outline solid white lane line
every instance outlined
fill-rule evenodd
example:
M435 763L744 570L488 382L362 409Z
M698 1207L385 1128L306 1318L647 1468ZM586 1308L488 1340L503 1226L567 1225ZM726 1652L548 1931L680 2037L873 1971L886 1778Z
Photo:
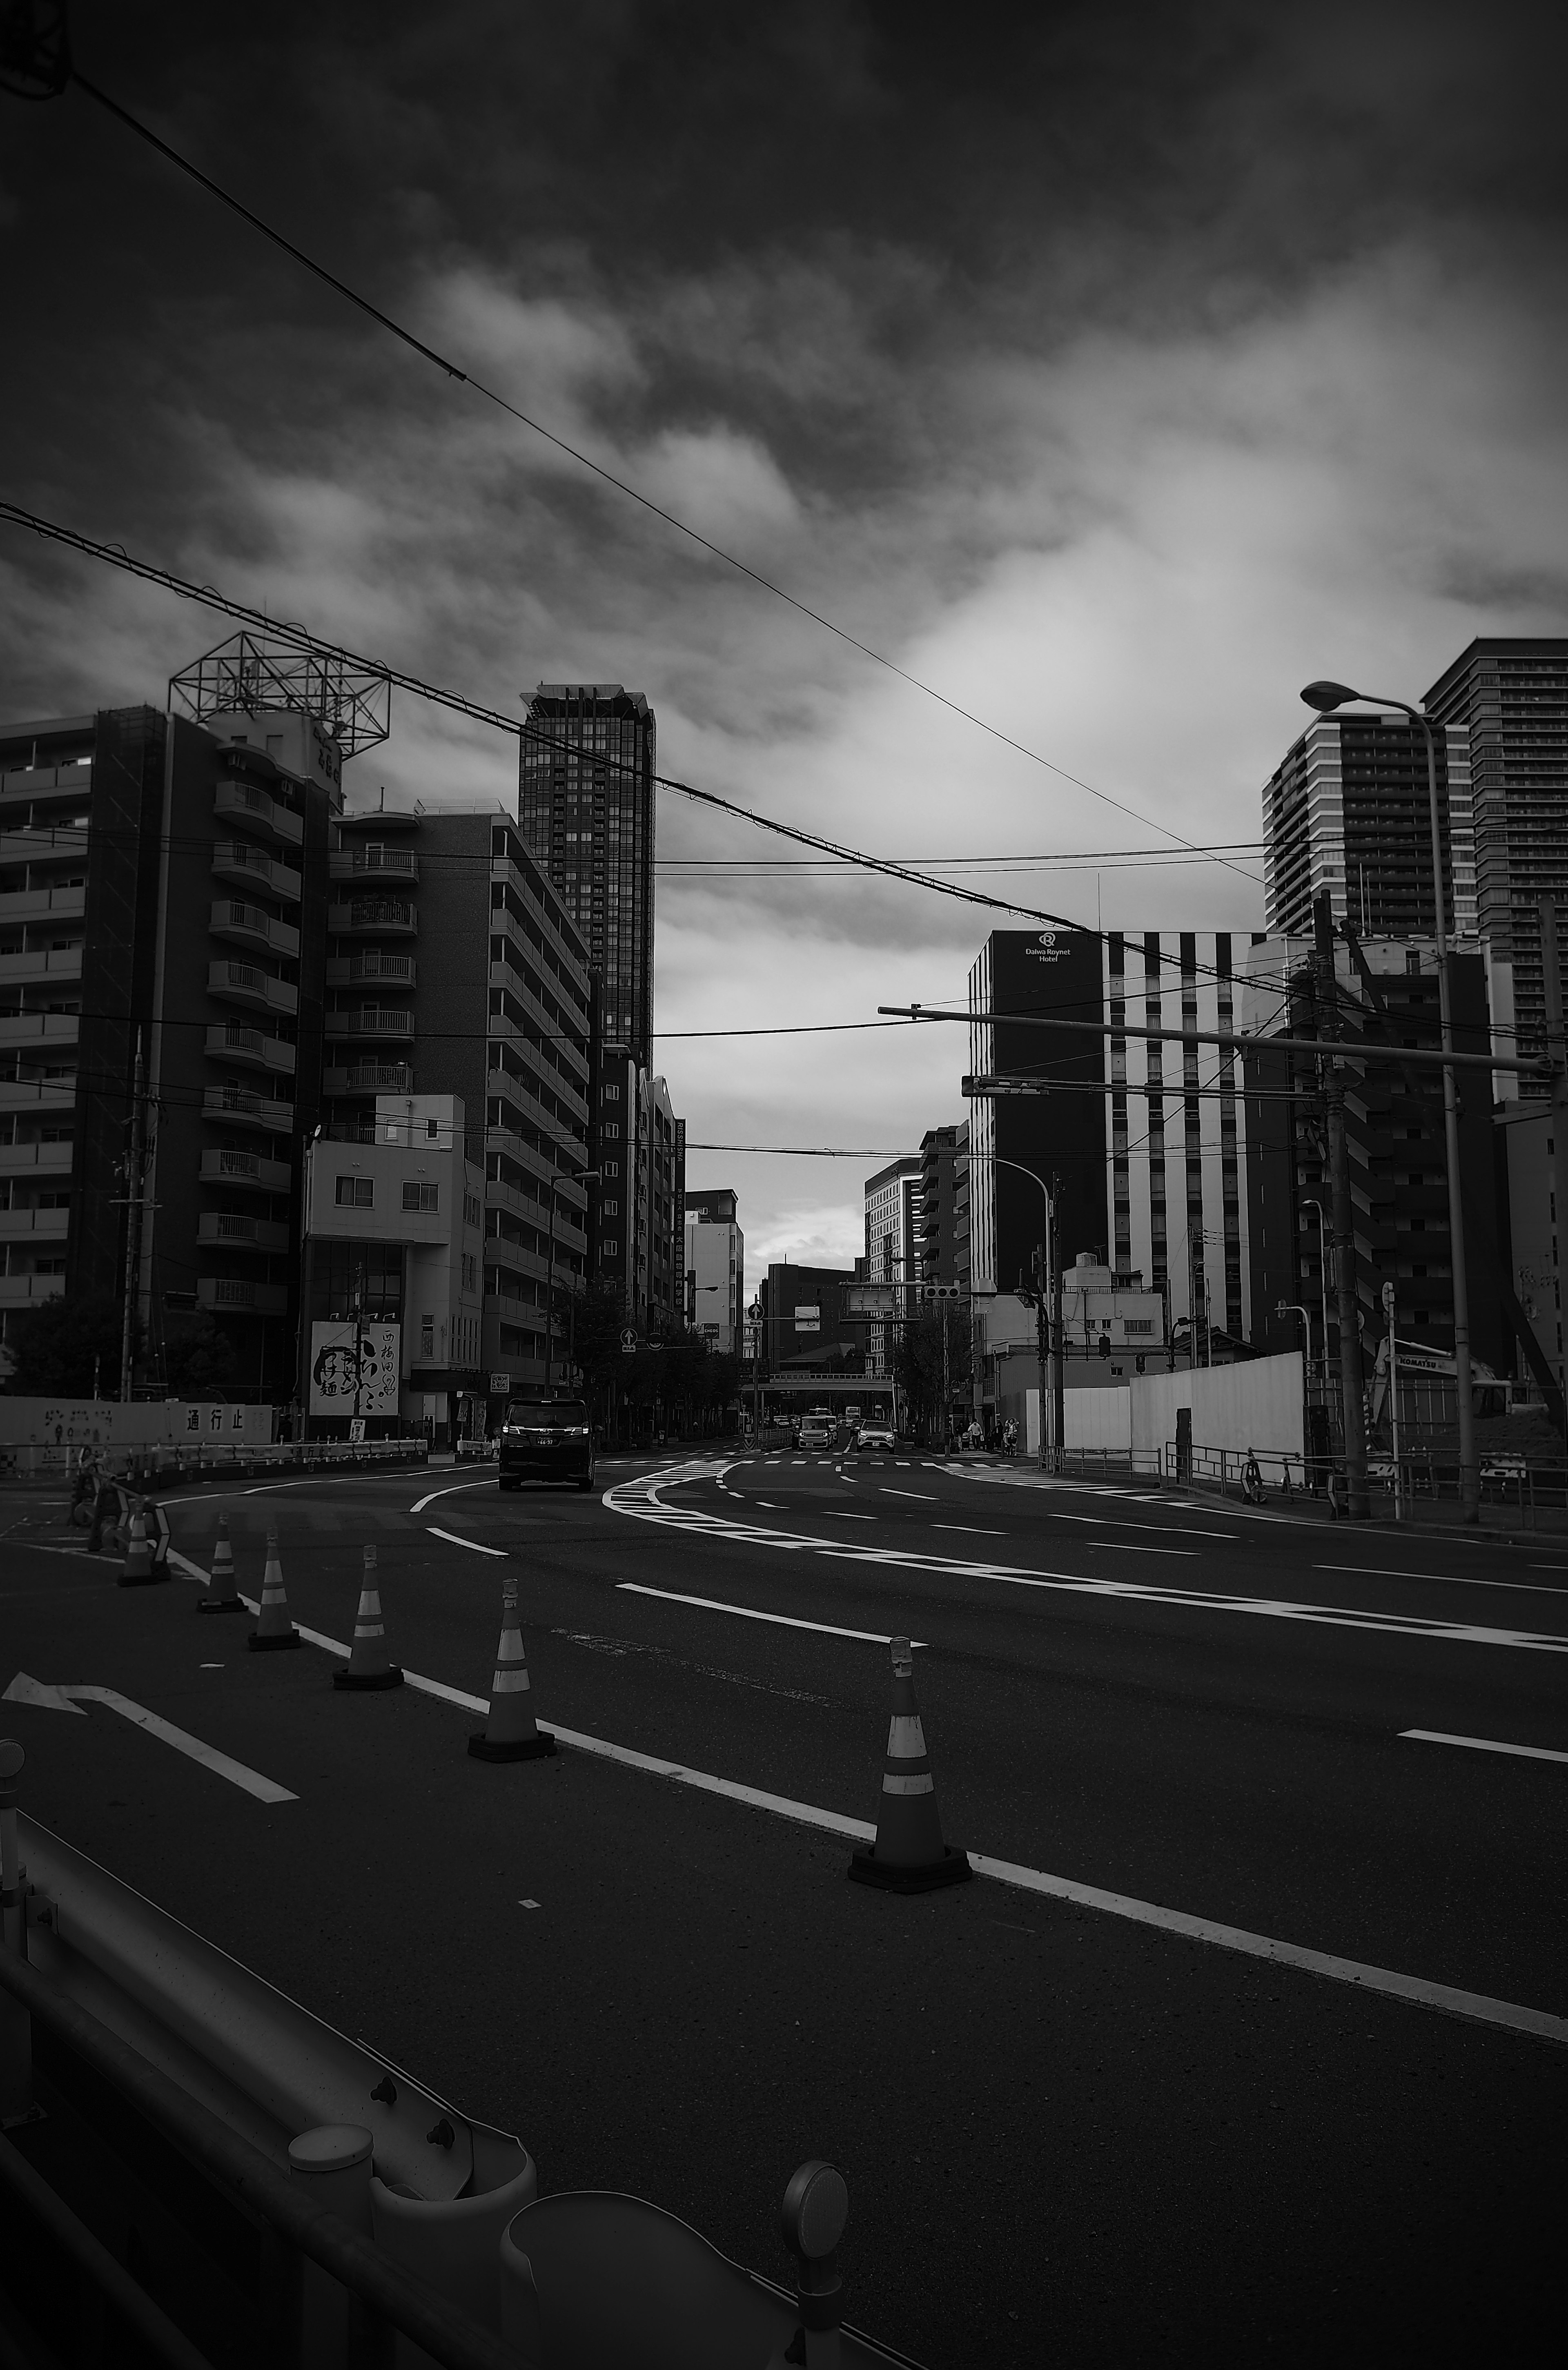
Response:
M298 1796L111 1689L93 1685L63 1686L60 1692L76 1700L99 1703L268 1805L296 1801Z
M893 1638L882 1633L873 1633L759 1610L699 1596L662 1590L645 1584L622 1582L616 1584L618 1590L701 1609L709 1610L757 1621L867 1642L890 1645ZM911 1639L911 1646L924 1646L927 1641Z
M1442 1574L1368 1567L1356 1567L1333 1564L1315 1564L1312 1569L1347 1573L1365 1578L1412 1578L1454 1584L1530 1593L1568 1593L1568 1590L1545 1583L1502 1580L1486 1580L1466 1575Z
M509 1550L486 1546L435 1526L427 1526L427 1534L472 1551L493 1557L504 1557Z
M1143 1546L1129 1542L1116 1542L1097 1539L1082 1542L1085 1551L1116 1551L1192 1558L1197 1555L1198 1550L1156 1546Z
M395 1479L406 1484L407 1473L399 1467L382 1467L376 1470L347 1474L332 1474L304 1477L294 1479L248 1487L242 1490L206 1490L199 1502L210 1502L214 1499L226 1496L264 1494L306 1487L343 1486L357 1482Z
M756 1501L758 1507L769 1511L788 1511L773 1501Z
M1568 1752L1419 1729L1399 1731L1401 1739L1449 1745L1477 1751L1568 1765Z
M867 1513L839 1509L828 1508L820 1510L825 1518L853 1520L866 1522L873 1522L879 1518L874 1513Z
M451 1485L431 1492L415 1502L409 1511L412 1514L420 1513L438 1499L446 1495L480 1488L492 1488L496 1486L493 1476L460 1484Z
M1132 1920L1188 1939L1296 1968L1435 2010L1568 2046L1568 2019L1315 1950L1093 1887L1024 1866L970 1852L976 1873L1015 1887ZM875 1842L875 1824L647 1754L551 1722L549 1730L563 1744L855 1842ZM488 1713L488 1700L406 1670L405 1684L473 1713ZM301 1636L347 1660L349 1647L302 1628Z
M938 1523L931 1525L934 1529L953 1533L962 1533L965 1535L998 1537L1008 1536L1004 1531L955 1524Z
M1066 1521L1101 1527L1106 1526L1130 1528L1139 1531L1164 1532L1180 1536L1196 1536L1212 1539L1233 1540L1240 1535L1198 1528L1194 1526L1134 1522L1096 1514L1085 1514L1053 1509L1049 1519Z
M917 1500L928 1502L940 1502L937 1493L920 1492L890 1485L878 1485L882 1494L894 1494L903 1498Z

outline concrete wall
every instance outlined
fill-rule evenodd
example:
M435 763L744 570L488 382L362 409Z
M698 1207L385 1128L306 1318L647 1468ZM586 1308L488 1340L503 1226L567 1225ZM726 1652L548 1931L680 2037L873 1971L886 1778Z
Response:
M1305 1451L1302 1358L1298 1351L1275 1357L1133 1379L1130 1387L1132 1445L1136 1454L1159 1454L1176 1436L1176 1413L1183 1406L1192 1408L1192 1435L1194 1445L1245 1451L1249 1447L1301 1455Z
M1125 1453L1132 1442L1132 1391L1126 1386L1104 1386L1080 1388L1064 1393L1065 1446L1070 1450L1083 1448Z

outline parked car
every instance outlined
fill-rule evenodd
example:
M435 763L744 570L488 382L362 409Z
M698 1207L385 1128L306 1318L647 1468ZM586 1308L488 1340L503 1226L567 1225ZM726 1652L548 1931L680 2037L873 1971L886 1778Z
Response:
M892 1451L896 1447L896 1437L891 1426L885 1422L874 1420L860 1426L856 1436L855 1444L858 1449L864 1450L878 1448Z
M499 1488L503 1491L519 1488L524 1480L574 1484L581 1491L592 1489L594 1479L594 1444L586 1405L582 1400L539 1398L511 1400L506 1407L499 1440Z

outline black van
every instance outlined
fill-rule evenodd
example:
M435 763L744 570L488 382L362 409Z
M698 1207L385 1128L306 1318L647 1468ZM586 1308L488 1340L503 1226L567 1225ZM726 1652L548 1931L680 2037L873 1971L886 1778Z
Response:
M594 1446L587 1408L582 1399L548 1398L541 1397L507 1402L499 1439L499 1487L502 1491L516 1489L525 1480L575 1484L582 1491L592 1489L594 1479Z

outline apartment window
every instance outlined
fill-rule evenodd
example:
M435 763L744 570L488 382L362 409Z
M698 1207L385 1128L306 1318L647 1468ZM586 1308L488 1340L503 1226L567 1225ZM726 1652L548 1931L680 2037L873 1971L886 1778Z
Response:
M432 1313L421 1316L421 1356L429 1360L434 1353L434 1320Z
M617 1142L620 1140L621 1132L618 1122L606 1122L602 1130L605 1140Z
M481 1223L481 1206L478 1197L465 1191L464 1195L464 1224L478 1228Z
M621 1087L617 1084L606 1084L603 1089L604 1099L607 1101L619 1101L621 1095Z
M1126 1336L1136 1336L1151 1335L1153 1331L1153 1320L1149 1318L1136 1318L1128 1317L1124 1320L1124 1331Z
M478 1262L475 1255L464 1253L462 1257L462 1280L464 1289L473 1291L478 1290Z
M434 1143L439 1141L440 1124L436 1119L427 1118L425 1123L425 1134L427 1142Z
M336 1180L336 1205L368 1209L374 1206L375 1191L374 1179L351 1176L339 1176Z
M602 1246L604 1255L610 1258L617 1257L619 1252L619 1245L617 1239L606 1239Z
M402 1187L402 1208L404 1212L432 1214L438 1210L438 1186L434 1184L405 1180Z
M605 1216L618 1216L618 1200L605 1200L601 1205L601 1214Z

